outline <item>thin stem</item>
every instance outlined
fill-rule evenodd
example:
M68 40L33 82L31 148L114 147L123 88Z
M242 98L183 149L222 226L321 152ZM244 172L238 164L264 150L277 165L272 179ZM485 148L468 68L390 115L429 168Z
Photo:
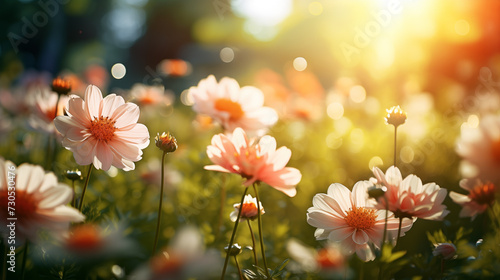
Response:
M385 216L385 220L383 236L381 247L381 250L383 250L385 245L387 233L387 229L388 215L389 209L388 200L384 193L384 195L383 198L385 202L385 211L386 209ZM379 269L378 279L380 280L382 279L383 269L383 265L382 263Z
M247 192L248 188L246 187L245 186L245 190L242 196L240 205L242 206L239 208L239 209L237 218L234 225L233 230L227 252L226 251L226 256L224 264L223 269L221 276L221 280L224 280L225 273L226 271L229 258L229 254L230 250L232 247L235 235L239 222L241 214L243 208L242 205L243 205L245 196Z
M396 246L400 245L399 244L399 240L401 232L402 222L402 221L404 217L399 217L399 224L397 237L396 242Z
M255 266L258 267L258 262L256 250L255 239L254 234L252 229L251 224L249 219L247 219L247 222L251 236L252 240L252 248L254 259ZM242 207L241 205L240 207Z
M385 211L386 209L385 218L384 230L383 235L382 244L381 249L385 243L387 234L387 226L388 218L389 206L387 196L386 198L385 193L383 197L383 198L385 202Z
M167 153L163 152L162 156L161 165L161 173L160 192L160 197L158 213L158 218L157 222L156 231L153 248L152 254L154 255L155 254L157 245L160 227L161 220L162 206L163 197L164 185L164 165L165 157Z
M240 279L241 280L243 280L244 279L242 273L241 274L241 269L237 260L237 256L235 254L234 258L236 266L237 267Z
M86 191L89 182L90 174L91 176L92 166L94 165L90 164L89 167L88 172L86 177L85 182L83 189L80 203L79 208L80 213L82 211L84 199Z
M261 250L262 255L263 259L264 267L266 274L266 276L270 277L267 264L265 253L263 238L262 232L262 228L261 213L260 202L257 189L255 184L253 184L253 186L255 193L257 202L258 218L258 226Z
M47 141L47 152L45 165L45 169L47 170L51 170L52 166L53 156L55 149L55 148L53 144L54 140L53 138L53 134L51 133L48 138Z
M220 199L219 218L216 231L216 237L220 236L222 224L224 211L224 207L226 199L226 174L222 174L221 183L221 185L220 194L221 192Z
M73 197L71 205L73 207L75 207L76 203L76 195L75 184L75 180L72 180L72 181Z
M26 264L27 260L28 248L29 241L27 239L24 247L23 250L23 258L21 266L21 270L22 274L21 275L21 279L24 280L25 276Z
M394 167L396 167L397 153L397 126L395 126L394 139Z

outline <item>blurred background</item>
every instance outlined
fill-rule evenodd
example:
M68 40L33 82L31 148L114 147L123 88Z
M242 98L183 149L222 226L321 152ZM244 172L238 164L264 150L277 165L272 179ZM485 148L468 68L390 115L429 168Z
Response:
M221 131L194 116L187 90L212 73L219 80L225 76L235 78L241 86L254 85L264 92L267 106L275 107L281 120L270 132L278 140L278 146L287 145L292 151L292 159L289 165L300 169L303 175L296 198L290 199L270 190L265 212L276 213L266 219L278 229L269 228L269 247L275 246L275 255L282 253L284 237L294 236L311 246L318 246L313 236L314 229L305 223L305 215L315 193L325 192L329 184L337 182L351 188L355 182L372 176L371 168L378 165L384 170L393 164L393 128L384 124L385 109L398 104L408 113L408 121L398 129L398 165L404 176L414 172L425 182L435 182L449 190L459 191L460 161L454 150L461 127L477 127L482 115L500 110L500 16L500 1L492 0L375 0L353 1L329 0L101 0L2 0L0 12L0 88L2 96L40 84L49 85L53 77L62 76L72 81L74 94L82 94L88 83L96 84L105 93L115 92L126 96L134 84L159 85L174 98L155 115L141 111L142 122L147 124L151 135L168 130L178 138L180 148L171 159L169 185L179 189L178 202L168 201L167 214L175 214L179 219L165 228L165 238L172 237L178 224L193 220L201 226L210 246L218 238L212 227L217 224L219 175L200 170L209 162L204 151L212 135ZM115 172L97 175L90 197L99 197L102 190L110 193L104 199L121 210L144 214L153 212L157 188L144 193L134 174ZM21 130L15 140L4 140L2 154L15 162L43 162L43 152L28 153L37 143ZM418 241L426 242L425 230L442 228L442 224L421 220L406 240L415 252L424 250ZM144 160L137 164L142 179L154 179L148 184L157 186L158 172L152 175L149 159L158 157L157 148L152 145L145 150ZM241 192L239 178L228 176L226 218ZM453 232L465 222L450 223L457 220L459 208L447 198L446 203L453 212L443 223L449 232ZM108 175L119 184L129 184L128 189L108 189L98 180ZM60 171L76 166L70 155L62 152L59 158ZM9 103L1 102L6 115L16 116ZM6 148L15 144L24 152ZM185 212L174 209L177 202ZM226 222L226 234L233 224ZM149 236L140 236L146 245ZM213 217L199 219L203 213ZM199 188L211 186L202 193Z

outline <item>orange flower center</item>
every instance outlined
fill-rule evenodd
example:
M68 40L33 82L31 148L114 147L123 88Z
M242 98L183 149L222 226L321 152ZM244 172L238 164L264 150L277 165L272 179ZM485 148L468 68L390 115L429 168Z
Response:
M45 115L48 120L53 120L56 116L56 110L55 106L50 108L46 111L45 110Z
M84 250L86 251L94 249L100 245L102 241L101 235L96 227L92 225L86 224L88 225L82 225L77 227L73 229L72 233L67 240L67 248L74 250Z
M495 185L491 183L479 183L479 184L475 186L469 194L469 198L479 204L486 204L491 205L493 202L495 198Z
M155 256L151 259L150 265L155 275L161 275L165 273L174 274L180 271L184 262L184 261L181 257L174 254L171 255L165 252L163 254Z
M321 268L337 268L342 266L343 264L343 257L340 251L326 248L324 248L319 250L316 259L317 262Z
M240 104L229 99L225 98L220 98L215 101L215 109L229 113L231 121L232 120L237 120L241 118L244 114L244 112L242 109Z
M14 195L10 195L10 200L7 190L0 192L0 200L2 211L3 213L7 214L7 217L15 217L19 220L28 221L32 218L37 210L37 201L33 195L20 190L16 190ZM16 205L9 204L9 202L14 202ZM16 209L13 211L11 215L11 209ZM9 210L8 206L12 207Z
M95 119L91 122L89 130L92 135L93 136L99 141L107 142L111 140L113 138L116 127L114 126L115 122L110 120L109 117L105 117L101 116L100 117Z
M347 223L350 227L358 229L365 230L372 228L375 224L376 220L375 209L369 209L362 207L355 207L355 208L347 212L345 219Z
M496 162L500 162L500 139L497 139L493 141L491 145L491 149L492 155L494 159Z
M242 210L241 215L243 218L254 218L256 217L258 213L258 209L256 204L254 203L244 203L243 206Z

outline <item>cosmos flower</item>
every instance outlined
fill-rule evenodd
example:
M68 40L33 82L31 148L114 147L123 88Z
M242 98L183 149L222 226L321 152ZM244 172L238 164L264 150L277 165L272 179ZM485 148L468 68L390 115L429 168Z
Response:
M134 84L130 91L130 96L132 100L142 106L153 106L170 105L173 101L173 97L166 94L165 89L161 86L150 86L142 84Z
M110 170L111 165L126 171L135 169L135 162L142 158L142 150L149 145L149 132L145 125L137 123L139 116L139 107L132 103L125 103L122 97L111 94L103 98L100 90L95 86L91 85L86 88L85 99L72 95L68 103L67 112L68 116L59 116L54 121L56 128L64 137L62 143L65 148L72 151L77 164L86 165L93 163L96 169Z
M185 226L177 231L175 235L170 241L168 246L160 253L151 258L147 264L139 266L132 274L130 280L171 280L194 279L215 279L218 275L222 260L218 251L211 249L205 249L205 244L200 231L196 228L189 226Z
M474 220L477 215L487 210L492 204L495 200L495 196L498 190L494 184L490 182L485 183L480 180L466 179L460 180L460 187L468 191L470 193L467 195L460 194L452 191L449 195L452 200L456 203L460 205L462 208L459 214L460 217L471 217L471 220Z
M345 264L346 262L345 257L338 243L334 242L328 242L325 247L316 250L303 244L298 240L294 238L292 238L286 242L286 248L288 253L293 260L298 263L301 269L307 272L316 272L320 271L324 272L337 273L332 275L333 279L341 278L345 272Z
M421 180L413 174L409 175L403 180L400 172L397 167L391 166L384 174L377 166L373 170L376 179L372 180L377 184L381 184L387 188L386 195L388 203L388 209L395 213L396 217L418 218L430 220L442 220L449 212L446 208L446 206L442 204L447 194L447 190L439 187L436 183L428 183L423 185ZM379 203L375 206L379 209L386 209L385 199L378 199Z
M299 170L289 167L285 167L291 156L291 151L285 147L276 148L276 139L267 135L261 138L258 143L256 138L248 139L242 128L236 128L231 137L221 134L213 136L211 143L207 148L207 154L214 165L205 166L205 170L210 170L238 174L245 178L244 186L249 186L257 182L264 182L291 197L296 196L296 191L295 187L300 181L302 176Z
M62 116L64 112L64 108L68 100L68 96L60 96L56 114L56 105L58 98L58 93L48 91L48 89L40 89L39 91L35 92L33 97L35 103L33 107L32 114L29 120L30 125L35 129L40 129L45 132L50 133L55 132L55 127L53 123L55 116Z
M242 219L247 219L254 220L258 215L258 209L257 202L256 198L254 198L249 194L245 196L242 209L241 216ZM230 220L234 223L237 219L238 214L240 207L240 203L237 203L232 206L236 209L234 211L230 213ZM264 214L265 212L261 202L259 201L260 206L261 214Z
M267 107L263 107L264 101L264 95L260 89L250 86L240 87L237 81L231 78L223 77L218 84L213 74L204 79L202 79L196 87L191 87L188 91L194 101L193 110L199 114L207 115L211 117L223 127L228 132L232 132L235 128L240 127L250 134L263 135L267 129L276 123L278 119L277 113L274 109Z
M61 238L68 230L70 223L75 222L81 222L86 218L79 211L66 205L70 202L73 192L69 186L58 182L57 178L52 172L46 173L41 167L25 163L17 167L11 162L0 158L0 217L3 222L8 224L8 218L15 217L16 231L16 238L22 240L27 239L31 241L36 241L38 234L40 230L46 230L52 234L55 238ZM15 198L15 207L8 203L13 195ZM3 225L0 230L5 234L3 231L8 230L7 226Z
M500 169L500 116L496 115L489 115L481 119L478 127L462 127L460 138L459 138L456 145L456 151L463 159L463 160L476 168L476 172L470 177L478 177L481 179L494 182L500 182L500 172L497 171Z
M307 218L307 222L312 226L317 227L315 234L316 240L323 240L327 239L333 242L339 242L347 254L352 254L355 252L360 259L364 261L369 261L376 258L370 244L373 244L377 249L382 242L384 229L386 210L378 210L373 208L374 202L368 198L367 189L372 184L368 181L359 181L354 186L352 192L344 186L337 183L330 185L327 194L316 194L313 199L313 207L308 209ZM396 238L399 225L399 219L395 218L393 213L388 213L387 226L387 235L390 239ZM412 219L402 219L401 236L412 227Z

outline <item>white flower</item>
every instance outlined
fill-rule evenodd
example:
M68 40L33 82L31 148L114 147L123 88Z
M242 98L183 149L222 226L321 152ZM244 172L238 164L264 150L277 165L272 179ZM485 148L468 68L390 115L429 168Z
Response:
M71 222L81 222L86 218L79 211L66 205L72 199L73 191L66 185L58 182L56 176L51 172L47 173L39 166L28 164L21 164L18 168L11 162L0 158L0 218L4 223L8 223L7 218L12 217L18 218L15 222L16 228L16 238L25 239L36 241L39 230L43 229L49 231L57 238L61 238L67 231ZM4 224L0 230L4 231L8 230ZM7 203L10 201L16 202L15 204ZM15 193L13 189L15 185Z

